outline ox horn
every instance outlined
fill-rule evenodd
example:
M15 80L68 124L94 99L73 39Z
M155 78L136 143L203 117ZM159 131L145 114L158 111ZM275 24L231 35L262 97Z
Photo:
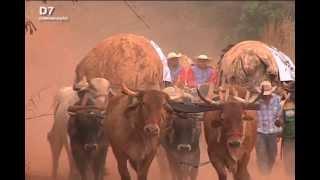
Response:
M226 89L225 100L224 99L225 102L228 101L230 90L229 92L229 88Z
M139 93L129 89L124 83L121 84L122 90L122 92L127 95L132 96L138 96L139 94Z
M264 88L262 88L261 92L258 94L260 95L258 95L254 98L252 100L248 100L249 104L254 104L256 101L260 99L264 92Z
M280 102L282 109L284 105L290 97L291 95L291 93L290 93L286 94L286 95L284 100Z
M166 110L170 112L174 112L174 111L170 104L169 103L165 103L164 107L165 107Z
M175 93L176 91L178 95L172 96L170 96L170 100L176 100L181 98L182 96L183 98L183 91L177 87L175 86L174 85Z
M250 93L247 89L245 99L242 98L238 96L238 92L233 88L233 94L234 94L233 98L238 101L242 103L248 104L250 101L249 102L250 97Z
M247 103L247 99L240 98L238 95L238 91L236 90L234 89L236 88L231 89L233 90L233 98L239 102L242 103Z
M166 91L168 90L167 88L171 88L170 89L173 87L168 87L166 88L161 91L169 95L171 101L172 99L173 101L179 99L184 96L184 95L183 91L178 88L179 87L174 86L173 89L174 87L174 91L176 95L170 95L171 93Z
M285 82L282 83L284 84L282 85L289 86L289 84Z
M207 103L207 104L211 104L220 105L220 103L216 101L212 100L209 99L204 97L200 92L198 88L196 89L197 91L197 93L201 100Z
M247 89L245 99L247 101L249 101L250 95L250 93Z
M247 89L246 94L246 95L245 99L239 97L237 92L238 91L234 90L234 94L233 98L238 101L245 104L254 104L262 95L264 91L263 89L262 89L259 94L260 95L250 97L250 93Z
M82 79L82 81L88 82L87 81L87 77L84 75Z

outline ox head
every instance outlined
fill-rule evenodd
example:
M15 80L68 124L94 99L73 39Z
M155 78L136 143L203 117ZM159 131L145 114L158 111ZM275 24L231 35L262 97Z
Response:
M212 111L217 111L218 116L213 119L211 124L213 128L217 128L217 141L225 145L230 155L234 160L238 160L241 155L241 149L246 133L246 122L254 119L246 113L246 110L256 110L258 107L258 105L254 103L262 96L263 89L259 96L254 96L250 98L250 94L247 90L245 99L239 97L237 92L233 87L232 91L233 95L231 96L229 92L230 92L230 88L227 88L223 96L220 96L220 101L214 101L210 99L207 99L201 95L201 94L198 90L198 94L201 99L213 108ZM233 98L233 101L228 100L229 96Z
M148 136L156 136L160 135L160 128L163 121L167 119L169 113L173 111L171 107L168 102L173 99L179 98L181 97L171 97L165 93L161 91L155 90L134 91L129 89L125 84L122 84L122 92L127 95L131 97L131 101L128 106L128 110L135 110L138 114L139 119L138 126L140 126Z
M170 145L172 145L180 152L189 152L195 150L198 146L199 139L200 135L200 128L197 128L197 119L192 117L191 118L189 114L175 114L172 118L172 123L171 128L169 134L169 141Z
M94 97L95 106L99 108L104 109L107 107L109 101L109 97L115 95L111 88L110 87L110 82L107 80L103 78L94 78L89 81L89 92L90 90Z
M99 146L103 140L104 133L104 129L102 125L103 118L103 114L98 110L92 110L86 109L88 110L82 110L77 113L74 118L72 123L70 123L68 127L70 136L80 142L80 145L82 145L84 150L89 153L94 152L98 149L103 147Z

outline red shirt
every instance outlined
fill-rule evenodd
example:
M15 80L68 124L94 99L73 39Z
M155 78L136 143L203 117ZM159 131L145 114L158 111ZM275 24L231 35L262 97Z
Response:
M217 85L218 81L218 74L216 70L210 67L209 67L206 69L201 69L196 66L191 66L193 67L182 69L179 74L178 79L177 81L181 83L185 86L192 88L198 87L200 85L207 83L212 83L215 85Z

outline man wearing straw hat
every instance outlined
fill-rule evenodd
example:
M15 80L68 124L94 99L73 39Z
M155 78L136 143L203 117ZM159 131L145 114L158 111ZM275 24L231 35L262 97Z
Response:
M257 119L258 125L257 129L256 152L258 168L263 175L268 175L271 171L276 159L277 151L277 140L278 136L281 131L281 128L277 127L275 122L280 119L281 111L281 97L273 93L276 89L276 87L273 87L270 81L263 81L260 85L259 91L260 93L263 87L264 90L263 95L259 102L259 109L257 112Z
M177 80L178 76L179 75L181 70L182 70L182 68L179 63L180 57L182 56L179 52L178 54L174 52L170 52L167 56L168 64L168 68L169 66L172 81L173 85Z
M213 88L217 85L218 79L218 75L217 71L208 65L211 59L206 55L199 55L196 59L196 63L189 68L183 69L178 76L177 85L184 87L193 88L193 89L204 85L208 85L209 88L213 90ZM208 94L208 93L209 92L205 93Z

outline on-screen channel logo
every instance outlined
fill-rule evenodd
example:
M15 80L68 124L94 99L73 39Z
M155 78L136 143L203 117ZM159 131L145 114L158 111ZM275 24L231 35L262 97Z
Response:
M69 17L63 16L53 16L55 12L55 7L51 6L40 6L39 9L39 21L68 21L69 19Z

